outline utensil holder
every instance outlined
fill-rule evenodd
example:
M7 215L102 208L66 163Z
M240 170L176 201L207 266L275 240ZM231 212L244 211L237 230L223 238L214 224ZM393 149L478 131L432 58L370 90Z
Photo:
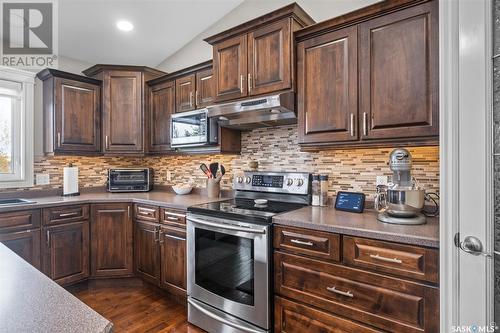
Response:
M210 198L218 198L220 195L220 179L216 179L210 178L208 179L207 180L207 184L206 189L207 187L207 196Z

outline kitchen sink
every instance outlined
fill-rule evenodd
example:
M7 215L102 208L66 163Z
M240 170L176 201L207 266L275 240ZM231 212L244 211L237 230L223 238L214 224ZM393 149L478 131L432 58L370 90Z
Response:
M35 203L35 201L19 198L9 198L7 199L0 199L0 206L20 205L23 204L31 204Z

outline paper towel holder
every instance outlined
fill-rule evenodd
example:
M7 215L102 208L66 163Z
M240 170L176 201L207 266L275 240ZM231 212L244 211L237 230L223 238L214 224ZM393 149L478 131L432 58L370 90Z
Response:
M63 192L62 196L67 197L76 196L80 195L79 189L78 174L78 167L74 167L72 163L69 163L68 167L63 167Z

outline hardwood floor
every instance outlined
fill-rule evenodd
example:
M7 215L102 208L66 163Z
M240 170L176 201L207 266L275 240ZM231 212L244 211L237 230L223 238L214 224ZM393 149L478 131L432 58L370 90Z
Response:
M187 323L187 310L184 305L177 303L174 299L153 286L148 285L137 279L116 279L111 280L95 280L68 287L66 289L114 324L114 332L132 332L151 333L155 332L170 333L201 333L205 331Z

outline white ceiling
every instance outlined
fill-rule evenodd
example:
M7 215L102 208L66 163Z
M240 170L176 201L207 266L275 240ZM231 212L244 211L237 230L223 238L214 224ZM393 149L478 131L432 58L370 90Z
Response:
M89 63L101 63L156 66L199 34L240 4L244 0L59 0L59 54ZM134 24L134 30L130 32L119 31L116 27L117 20L128 20Z

